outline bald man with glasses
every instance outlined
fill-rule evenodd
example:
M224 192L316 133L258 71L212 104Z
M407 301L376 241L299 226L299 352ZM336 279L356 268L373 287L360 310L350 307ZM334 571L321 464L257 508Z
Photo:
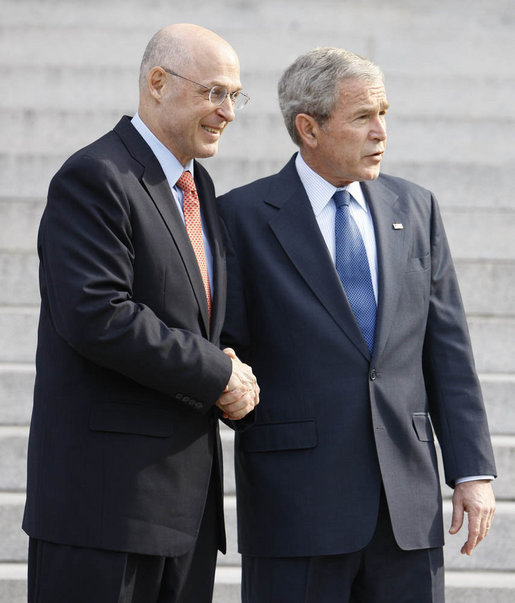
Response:
M217 550L225 551L221 447L217 420L221 418L240 430L253 420L251 412L259 400L259 390L250 368L239 361L231 350L219 348L219 338L225 311L226 277L213 183L205 169L194 160L215 155L222 133L249 99L241 90L238 58L229 44L212 32L194 25L181 24L163 28L149 42L141 64L139 109L134 118L123 117L110 133L70 157L52 180L39 232L41 307L37 356L37 375L29 444L27 500L23 526L29 537L29 601L36 603L209 603L212 597Z

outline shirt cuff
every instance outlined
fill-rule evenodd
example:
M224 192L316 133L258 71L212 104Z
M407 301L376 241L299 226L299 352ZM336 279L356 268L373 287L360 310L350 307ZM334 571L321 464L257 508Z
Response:
M471 476L459 478L455 480L455 485L462 483L471 481L484 480L489 480L491 481L495 479L495 476L491 475L479 475L477 476Z

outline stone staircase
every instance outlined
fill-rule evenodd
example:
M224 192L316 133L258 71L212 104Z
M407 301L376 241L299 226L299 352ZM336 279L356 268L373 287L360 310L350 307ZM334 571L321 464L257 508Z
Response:
M0 265L0 361L0 603L20 603L26 599L26 538L19 526L24 502L26 446L31 406L39 296L37 287L36 232L50 178L69 154L111 128L122 113L133 114L137 105L137 76L140 57L150 36L161 26L173 22L195 22L215 30L233 44L241 59L243 84L253 100L224 135L219 154L206 162L220 193L279 169L295 149L286 135L277 105L275 84L281 72L298 54L318 45L341 45L374 59L385 72L390 103L388 151L384 171L413 180L433 190L439 199L457 266L488 411L500 477L494 484L499 506L490 536L469 559L458 554L464 536L449 537L446 549L448 603L504 603L515 600L515 402L510 394L515 384L515 206L511 168L515 159L515 108L515 65L510 58L515 50L515 9L512 0L449 0L445 3L422 3L412 0L353 2L349 0L292 1L204 0L182 3L159 0L87 0L2 0L0 24ZM224 429L229 554L219 559L215 603L239 602L239 559L236 551L234 478L232 467L232 434ZM446 488L446 524L450 524L450 490Z

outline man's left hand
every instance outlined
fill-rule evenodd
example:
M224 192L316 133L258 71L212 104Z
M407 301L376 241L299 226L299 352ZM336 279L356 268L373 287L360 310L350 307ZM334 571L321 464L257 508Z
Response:
M452 502L453 506L452 524L449 531L450 534L456 534L461 528L463 524L465 511L468 515L468 538L461 549L461 553L470 555L475 547L486 537L491 526L495 510L495 499L491 485L489 480L475 480L460 483L455 486Z

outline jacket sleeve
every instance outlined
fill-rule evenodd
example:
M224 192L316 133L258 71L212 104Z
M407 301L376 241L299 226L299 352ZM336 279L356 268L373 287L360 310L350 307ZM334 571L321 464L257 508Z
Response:
M83 155L67 162L51 182L47 205L41 223L38 244L41 263L42 304L46 304L55 330L75 351L92 362L120 373L144 385L180 399L186 393L202 401L202 411L208 410L216 401L228 382L232 367L230 359L218 348L198 333L168 325L148 306L133 298L133 287L135 252L132 239L131 208L120 172L107 161Z
M431 222L431 284L428 315L423 356L424 372L431 416L442 451L446 482L453 487L457 478L475 475L495 475L496 471L485 410L478 378L476 372L466 318L455 272L440 213L436 201L432 197Z

